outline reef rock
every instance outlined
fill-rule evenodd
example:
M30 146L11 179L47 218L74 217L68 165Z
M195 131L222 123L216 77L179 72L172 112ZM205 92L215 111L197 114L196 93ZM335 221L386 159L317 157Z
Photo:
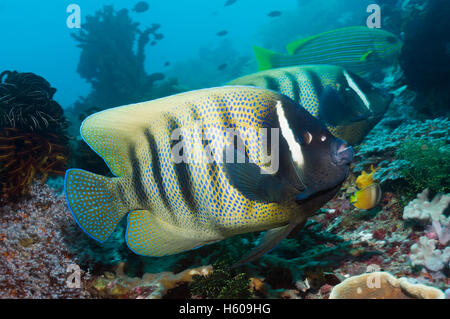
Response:
M347 279L333 288L330 295L329 299L445 299L445 295L441 290L431 287L419 284L413 284L409 282L407 278L402 278L398 279L386 272L373 272L351 277Z

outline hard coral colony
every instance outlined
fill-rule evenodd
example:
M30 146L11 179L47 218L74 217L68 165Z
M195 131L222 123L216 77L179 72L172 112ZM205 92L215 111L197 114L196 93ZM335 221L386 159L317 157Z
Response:
M164 71L148 72L171 39L162 33L166 28L155 22L146 27L133 20L145 21L156 9L143 0L120 11L109 5L84 18L82 27L71 35L81 50L77 72L92 87L89 93L64 110L55 100L56 89L44 78L31 72L5 71L0 74L0 298L235 299L442 299L450 297L450 122L448 118L449 78L446 35L435 37L436 29L448 26L448 20L440 21L450 7L444 4L441 11L433 1L400 0L397 5L379 0L383 12L382 31L357 25L360 15L346 3L334 4L336 11L349 11L337 18L317 4L299 2L299 10L269 10L260 17L267 26L260 31L264 47L278 50L287 45L286 55L254 46L255 58L233 47L235 33L230 26L216 25L209 32L218 44L199 49L198 57L164 62ZM187 128L189 133L182 134L183 160L219 149L219 139L228 129L238 129L233 155L247 163L172 163L173 131ZM268 127L279 131L279 169L273 174L269 163L257 160L261 138L254 129ZM201 121L200 132L207 138L194 149L189 147ZM230 10L246 4L228 0L221 10ZM274 156L275 148L270 143L266 157ZM316 21L317 27L305 28L308 21ZM312 15L320 11L326 23Z

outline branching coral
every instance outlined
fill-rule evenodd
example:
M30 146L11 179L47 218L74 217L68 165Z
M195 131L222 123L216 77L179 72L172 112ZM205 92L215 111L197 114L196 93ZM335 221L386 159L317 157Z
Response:
M446 247L445 249L441 250L436 248L437 241L429 238L425 236L419 237L419 242L411 246L411 251L410 256L412 265L420 265L425 267L429 270L435 272L443 270L445 267L449 267L450 257L450 247Z
M412 201L404 208L403 215L403 219L408 220L412 220L424 224L428 224L433 221L441 222L444 225L450 225L450 217L445 216L444 212L450 203L450 194L439 194L434 197L430 202L429 197L429 190L425 189L423 192L418 194L416 199Z
M19 198L27 193L31 183L37 176L44 180L50 175L63 175L65 166L68 159L67 139L65 132L67 124L61 106L53 100L53 96L56 91L44 78L31 73L22 73L5 71L0 76L0 181L1 198L10 200Z

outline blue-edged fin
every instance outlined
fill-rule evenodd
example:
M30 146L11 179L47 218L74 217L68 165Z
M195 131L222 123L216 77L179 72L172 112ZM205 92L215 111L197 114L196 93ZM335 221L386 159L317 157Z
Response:
M261 238L261 243L238 261L231 267L237 267L241 265L252 261L258 258L268 252L273 248L293 230L298 224L292 223L282 227L276 228L266 231L262 239Z
M65 179L65 194L69 208L80 227L89 235L100 242L104 242L111 234L121 219L127 212L126 208L117 200L116 191L116 178L108 178L82 170L76 169L71 169L66 172Z
M258 64L258 70L261 71L271 69L273 68L272 59L273 56L277 55L277 53L267 49L256 46L253 46L253 50Z
M134 253L145 256L162 256L174 254L184 251L191 250L207 244L210 244L218 240L201 239L193 233L188 233L185 229L177 227L164 221L151 212L144 210L134 210L128 216L128 222L126 234L126 241L128 246Z
M246 154L240 157L235 149L235 159L240 158L245 158L245 163L238 163L236 160L231 163L224 163L224 169L228 177L231 184L243 195L248 199L254 201L258 201L266 203L278 202L281 200L283 184L280 179L276 175L265 173L263 175L263 170L258 165L251 163Z

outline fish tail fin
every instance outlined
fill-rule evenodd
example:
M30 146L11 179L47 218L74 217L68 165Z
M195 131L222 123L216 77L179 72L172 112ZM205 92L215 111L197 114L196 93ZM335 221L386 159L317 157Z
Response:
M267 70L273 68L272 59L277 53L267 49L256 46L253 46L253 50L257 61L258 63L258 67L259 71Z
M64 184L65 195L69 208L77 223L87 234L98 241L103 242L109 237L127 211L126 207L120 201L116 193L116 186L118 178L109 178L82 170L78 169L70 169L66 172Z

